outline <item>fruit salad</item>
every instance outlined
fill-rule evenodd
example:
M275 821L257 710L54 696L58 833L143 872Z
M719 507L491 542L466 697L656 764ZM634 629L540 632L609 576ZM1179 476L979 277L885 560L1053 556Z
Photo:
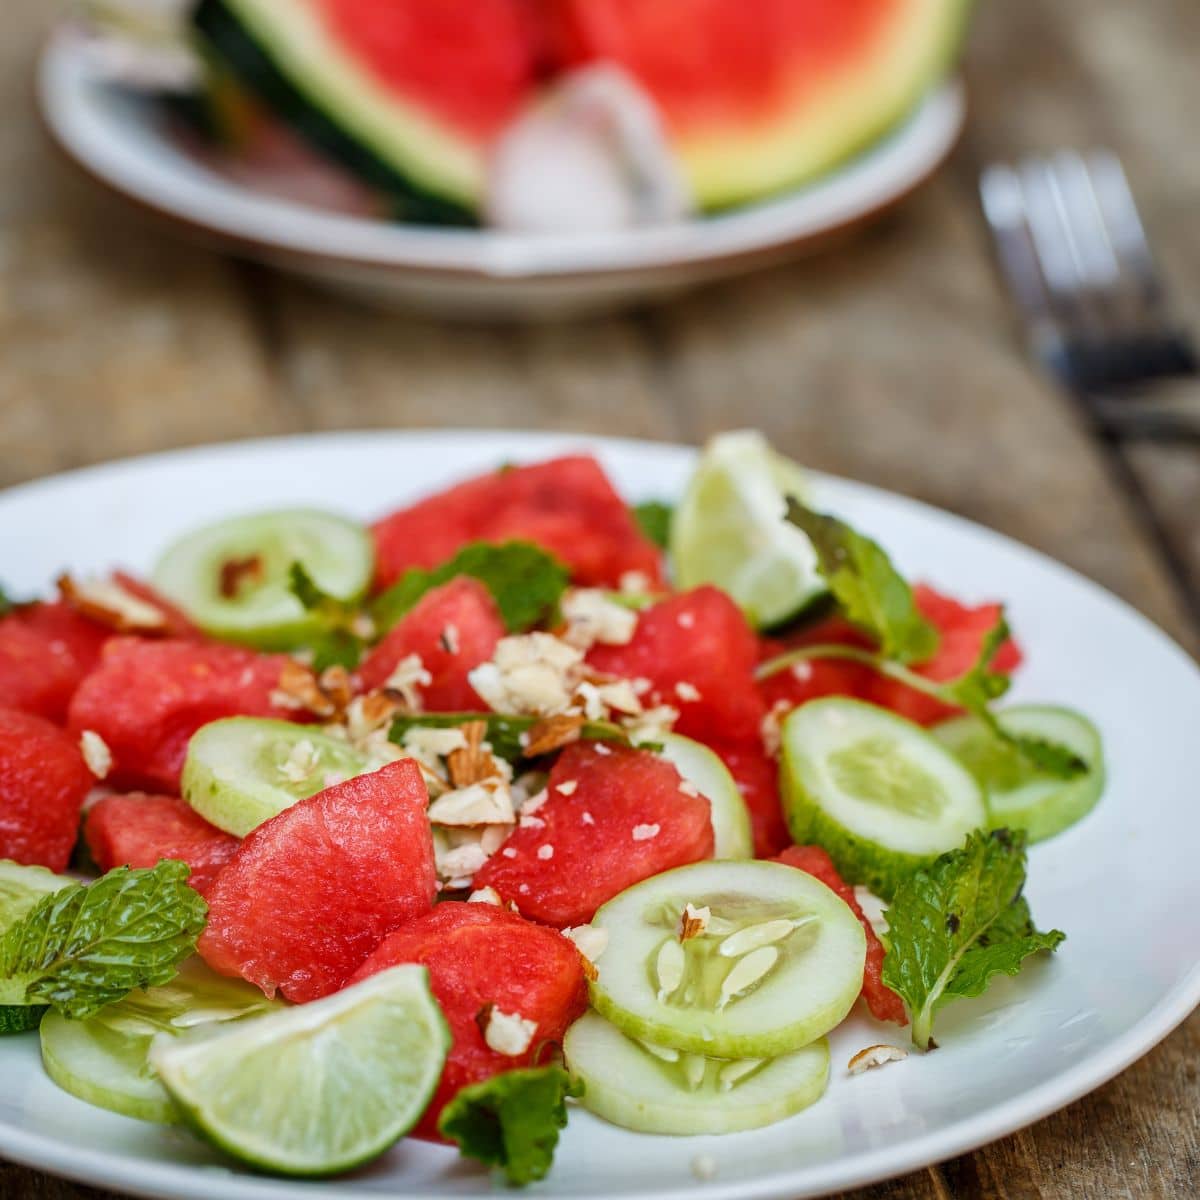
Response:
M363 525L330 511L257 512L181 533L147 576L60 577L55 599L3 598L0 634L0 1035L39 1039L46 1072L68 1094L131 1118L187 1127L231 1159L262 1171L320 1178L369 1162L405 1135L444 1143L520 1185L549 1172L560 1131L578 1109L638 1132L679 1136L757 1129L819 1103L833 1073L913 1069L934 1042L938 1011L1061 944L1063 932L1038 930L1023 894L1029 844L1064 833L1101 799L1105 770L1100 736L1084 715L1061 706L1000 703L1023 656L1000 601L971 604L901 575L882 545L816 505L802 472L751 431L721 435L703 451L683 495L630 506L588 454L496 468ZM832 1068L827 1036L856 1009L876 1027L872 1045Z

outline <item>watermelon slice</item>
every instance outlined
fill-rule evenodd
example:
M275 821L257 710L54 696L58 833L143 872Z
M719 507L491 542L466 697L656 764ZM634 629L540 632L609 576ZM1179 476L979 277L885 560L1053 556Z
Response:
M0 695L5 705L42 716L59 723L65 721L70 700L79 684L98 662L102 648L112 631L79 614L64 602L34 604L18 608L0 620Z
M418 1136L437 1138L437 1119L445 1105L460 1089L507 1070L535 1065L587 1006L587 987L578 950L558 932L530 922L513 913L488 904L447 902L387 937L350 980L352 984L399 963L421 963L428 969L433 992L450 1026L453 1042L438 1091L415 1131ZM514 1055L493 1049L484 1038L489 1014L492 1009L536 1023L526 1047Z
M680 711L675 731L712 745L757 742L766 708L752 675L759 655L758 642L739 607L722 591L707 585L662 601L642 611L633 639L626 645L593 647L587 661L598 670L624 679L646 679L652 686L643 698L647 706L668 705Z
M715 743L712 748L721 758L736 782L750 815L755 858L769 858L791 842L780 799L778 763L766 753L761 744L750 743L738 744Z
M0 859L9 859L24 865L42 866L60 874L66 867L76 840L82 803L95 781L74 738L42 717L12 709L0 709Z
M85 839L94 860L103 872L124 865L136 868L154 867L161 859L176 859L186 862L192 871L187 883L205 896L220 870L231 860L239 845L239 839L209 824L184 801L176 797L135 794L106 796L88 809L84 824Z
M222 974L243 977L272 997L277 989L291 1001L306 1002L338 990L389 933L431 909L436 887L432 837L425 813L428 797L419 768L407 758L304 799L252 831L209 891L209 922L197 948L210 967Z
M108 641L98 668L83 681L70 704L69 725L74 731L93 730L103 738L113 755L113 768L108 781L116 786L177 793L188 741L198 727L220 718L240 715L294 718L295 711L277 706L273 698L284 666L292 660L283 655L260 655L234 646L178 640L151 641L121 636Z
M418 688L426 712L478 711L486 708L467 679L470 670L491 658L497 642L505 635L505 627L488 588L474 578L461 577L428 592L368 656L357 671L359 685L366 691L382 687L400 662L410 655L417 655L432 681Z
M577 584L616 587L627 572L640 572L652 586L661 581L661 554L643 533L595 459L581 454L520 467L505 467L463 483L382 519L374 527L377 561L376 588L389 586L409 567L434 567L448 560L466 544L476 541L499 543L514 539L534 542L567 563Z
M651 752L597 743L577 743L564 749L548 778L548 800L531 816L525 816L515 831L474 877L476 888L492 887L526 916L561 928L588 922L600 905L635 883L666 870L713 856L713 837L708 800L686 788L674 766Z
M708 209L729 206L789 188L824 171L868 144L906 114L949 62L960 41L969 0L630 0L543 0L552 20L561 57L569 63L614 62L626 69L656 99L697 202Z
M535 90L539 72L540 36L530 17L529 0L474 0L462 6L437 0L202 0L192 18L221 74L231 74L301 135L393 199L399 216L408 220L453 223L471 222L482 201L487 156L499 133Z

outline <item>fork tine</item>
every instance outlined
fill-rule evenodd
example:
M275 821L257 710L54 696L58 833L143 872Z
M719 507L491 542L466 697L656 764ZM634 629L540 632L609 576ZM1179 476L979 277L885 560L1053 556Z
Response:
M1069 243L1069 237L1055 196L1051 170L1045 162L1036 158L1023 160L1018 172L1027 220L1040 267L1055 307L1067 310L1063 315L1072 320L1077 315L1075 301L1079 294L1081 281Z
M1120 266L1109 236L1087 165L1076 151L1064 150L1054 155L1051 164L1051 183L1077 271L1087 287L1096 292L1116 288L1120 281Z
M1126 174L1119 158L1109 151L1096 150L1089 153L1086 164L1096 199L1119 263L1131 274L1141 291L1146 303L1156 308L1163 302L1164 292L1158 270L1151 253L1147 236Z

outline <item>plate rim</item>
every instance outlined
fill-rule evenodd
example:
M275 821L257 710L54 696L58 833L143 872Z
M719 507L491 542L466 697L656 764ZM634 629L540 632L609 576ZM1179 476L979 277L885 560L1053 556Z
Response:
M893 1147L876 1147L847 1164L843 1158L815 1166L801 1166L756 1180L613 1192L622 1200L693 1200L698 1190L709 1196L752 1200L823 1195L832 1190L866 1186L966 1153L1035 1123L1109 1082L1165 1039L1200 1005L1200 956L1189 969L1139 1020L1066 1072L983 1111ZM571 444L617 455L661 452L694 455L698 448L678 442L543 430L453 428L449 429L369 429L302 433L198 445L127 457L74 469L0 489L0 520L9 501L24 501L63 485L88 485L135 467L166 467L183 459L225 455L252 456L266 451L283 452L294 446L317 450L322 444L340 444L342 449L359 441L436 442L484 442L499 435L525 442L531 450L554 451ZM135 1195L210 1200L215 1177L209 1168L146 1161L108 1152L73 1148L61 1140L0 1122L0 1156L36 1169L99 1186L115 1187ZM1093 600L1131 620L1192 672L1200 688L1200 667L1192 655L1142 612L1095 581L1041 551L985 525L904 494L827 472L809 471L818 486L827 484L948 523L991 544L1000 544L1088 592ZM295 1195L299 1181L262 1178L246 1175L221 1175L223 1194L248 1200L276 1200ZM371 1193L329 1180L312 1193L333 1200L362 1200ZM408 1200L445 1200L445 1193L419 1186L400 1194ZM59 1161L65 1147L70 1158Z
M368 269L400 272L417 277L485 283L561 283L642 278L664 272L687 270L734 274L775 258L833 240L897 207L927 183L946 162L961 139L967 116L966 90L961 78L952 75L933 85L910 114L866 149L803 189L707 219L707 229L694 219L679 225L614 234L540 237L475 230L448 230L344 216L255 193L214 175L212 185L236 203L268 203L278 215L269 235L248 232L233 220L183 211L107 170L66 124L77 105L64 102L63 80L77 87L85 74L77 30L63 21L44 38L35 67L34 106L47 138L64 159L104 191L177 229L262 261L294 260L315 267ZM813 198L841 187L916 131L929 143L912 163L899 156L894 178L876 186L876 195L845 202L840 217L789 229ZM319 242L333 243L373 226L373 234L397 245L372 253L312 245L311 233L320 232ZM713 250L698 244L714 233L729 235L734 245ZM309 230L310 240L283 231L294 222ZM774 216L778 230L753 232L753 222L770 223ZM672 253L666 248L672 239L681 244Z

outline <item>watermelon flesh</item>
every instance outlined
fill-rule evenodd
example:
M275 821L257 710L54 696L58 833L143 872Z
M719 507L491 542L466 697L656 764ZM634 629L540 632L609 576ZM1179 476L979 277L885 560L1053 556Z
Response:
M89 808L84 823L85 840L96 864L104 872L123 865L137 868L154 867L162 858L185 861L192 870L188 883L202 895L207 895L219 872L233 857L239 846L239 839L209 824L184 801L176 797L132 793L106 796Z
M497 643L506 632L496 604L486 587L475 578L461 577L428 592L409 613L405 615L364 660L357 673L359 687L365 690L382 688L399 663L411 654L418 656L431 681L417 688L424 710L435 712L473 711L487 709L468 680L469 671L491 658Z
M648 751L588 742L567 746L553 767L547 785L548 799L531 817L527 817L474 877L476 888L490 887L530 918L561 928L588 922L602 904L630 886L660 872L712 857L713 843L709 801L681 790L682 781L674 766Z
M0 708L0 859L9 859L21 864L43 866L59 874L66 869L75 843L82 805L95 780L84 761L76 740L43 717L13 709Z
M480 903L446 902L386 938L349 981L355 983L377 972L402 963L421 963L429 970L432 989L450 1026L453 1042L437 1093L415 1131L417 1136L437 1138L437 1120L444 1106L459 1090L504 1071L535 1065L587 1006L587 989L580 956L573 944L556 931L535 924L499 907ZM484 1035L488 1005L537 1023L527 1049L516 1055L498 1052L487 1044Z
M750 815L755 858L769 858L792 842L782 809L779 787L779 766L759 743L728 744L715 742L711 747L721 758L733 777Z
M294 1002L311 1001L339 989L388 934L431 909L436 887L432 834L425 814L428 798L422 775L413 760L404 759L321 792L292 806L251 832L208 891L209 922L197 948L210 967L222 974L244 978L272 997L277 990Z

